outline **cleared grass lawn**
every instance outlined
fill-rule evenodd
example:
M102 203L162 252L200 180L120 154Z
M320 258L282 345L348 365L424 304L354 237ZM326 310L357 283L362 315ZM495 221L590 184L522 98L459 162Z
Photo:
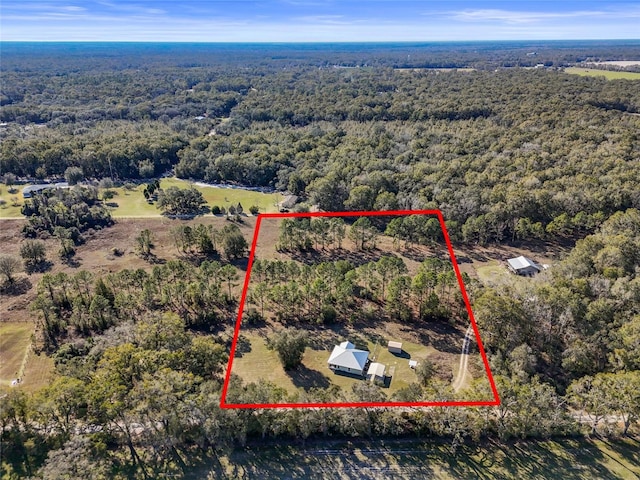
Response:
M173 186L183 189L191 185L202 193L209 207L216 205L226 209L231 205L235 206L240 202L247 213L252 205L257 205L262 213L276 211L275 203L281 200L281 195L276 193L270 194L240 189L209 187L198 186L190 182L174 178L161 179L161 188L166 189ZM155 204L149 204L142 193L146 185L140 185L134 190L127 191L123 188L116 188L117 195L108 202L114 203L118 206L111 209L113 217L142 216L157 216L162 214Z
M191 185L202 193L209 207L216 205L226 209L231 205L235 206L240 202L247 214L251 206L256 205L261 213L273 212L277 211L276 203L282 200L282 195L278 193L265 193L241 189L199 186L187 181L174 178L161 179L161 188L165 189L171 186L175 186L179 188L187 188ZM161 214L155 204L149 204L142 193L146 185L139 185L135 189L127 190L121 187L115 188L116 196L107 202L116 206L110 208L113 217L153 217ZM20 210L24 201L22 189L28 185L19 185L16 193L9 194L5 186L1 186L0 197L8 203L0 208L0 218L22 217ZM12 205L11 198L17 197L17 206Z
M0 322L0 387L9 387L12 380L16 379L18 375L22 373L21 369L27 350L31 343L31 336L34 331L33 324L26 322Z
M23 186L21 185L15 187L16 189L14 193L10 193L5 185L0 185L0 199L4 200L7 204L0 206L0 219L5 218L9 218L22 217L21 210L24 200L22 193ZM17 199L15 202L11 199Z
M502 262L494 261L490 261L487 265L476 268L476 272L479 279L483 284L488 286L502 284L513 281L515 276L511 274Z
M604 77L609 80L617 79L640 80L640 73L632 72L625 72L609 71L605 70L584 68L574 67L569 67L564 69L565 72L571 74L576 74L581 76L585 76Z
M282 195L278 193L265 193L254 191L239 189L201 186L192 185L202 193L209 206L217 205L226 209L231 205L235 206L240 202L247 213L252 205L257 205L261 213L276 212L276 203L282 200ZM190 182L173 178L161 180L161 188L165 189L171 186L175 186L181 188L187 188L190 184Z
M51 382L55 376L54 363L53 359L44 354L37 355L30 351L24 374L21 388L27 391L34 391L51 383Z
M54 375L54 365L53 360L45 355L36 355L31 349L31 336L34 331L34 324L26 322L0 322L0 389L6 389L11 388L11 382L19 376L22 380L19 388L29 391L33 391L49 383Z
M290 372L285 372L275 351L267 349L264 335L255 331L241 331L241 336L246 338L251 345L251 351L234 358L232 372L242 378L246 383L255 382L261 379L269 381L293 393L299 388L307 389L315 387L324 388L335 385L346 391L350 391L353 385L364 380L333 373L326 364L332 349L315 349L307 346L303 359L302 366ZM369 341L368 346L371 360L386 364L386 372L388 376L392 368L394 371L389 386L383 390L388 397L417 380L416 372L408 366L409 358L419 360L439 354L433 347L403 341L403 356L397 356L388 351L386 345L377 345ZM459 355L450 355L452 373L459 360ZM353 338L346 334L343 338Z
M324 440L310 441L304 446L286 444L272 445L262 443L256 448L251 445L234 450L227 456L215 460L209 468L203 467L188 473L186 478L230 479L273 478L308 479L341 478L357 478L367 480L394 478L451 480L472 478L491 479L563 479L572 480L595 479L637 479L640 475L640 451L637 440L629 439L614 441L604 441L579 438L548 441L525 441L502 443L491 440L483 440L476 446L462 446L454 453L447 442L416 440L358 440L346 441Z

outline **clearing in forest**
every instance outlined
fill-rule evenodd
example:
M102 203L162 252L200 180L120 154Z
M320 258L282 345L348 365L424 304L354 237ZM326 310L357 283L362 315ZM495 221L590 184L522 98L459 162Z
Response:
M445 406L498 405L499 399L452 247L440 212L436 210L419 211L335 212L264 214L257 219L221 401L221 407L240 408L382 406ZM255 404L255 395L248 395L252 403L243 400L243 388L264 390L261 401ZM464 389L473 383L476 392L489 392L483 397ZM238 387L237 376L245 387Z

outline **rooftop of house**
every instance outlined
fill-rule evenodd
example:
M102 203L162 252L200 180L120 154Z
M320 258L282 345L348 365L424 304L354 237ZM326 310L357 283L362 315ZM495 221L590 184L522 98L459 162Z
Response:
M507 260L509 266L515 270L518 270L530 267L534 267L535 269L540 270L540 267L534 262L528 258L523 256L512 258Z
M349 368L359 370L363 370L367 362L369 353L368 351L356 349L353 343L346 341L339 345L335 346L328 360L329 364L340 366L344 368Z

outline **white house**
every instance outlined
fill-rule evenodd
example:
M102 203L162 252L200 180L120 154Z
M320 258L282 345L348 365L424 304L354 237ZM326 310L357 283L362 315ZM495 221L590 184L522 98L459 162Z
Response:
M354 344L347 341L335 346L328 360L328 367L335 372L339 371L359 375L364 376L365 367L367 366L369 353L368 351L356 349Z
M528 258L523 256L518 256L520 257L512 258L507 260L508 268L514 273L520 275L530 276L539 272L543 269L534 262Z
M53 184L41 184L31 185L23 188L23 198L32 198L34 194L40 193L46 190L62 189L66 189L71 188L67 182L60 182Z

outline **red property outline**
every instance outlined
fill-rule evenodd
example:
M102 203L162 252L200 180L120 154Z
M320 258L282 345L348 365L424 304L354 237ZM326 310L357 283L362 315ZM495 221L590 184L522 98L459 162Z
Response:
M259 214L256 223L238 312L227 370L222 390L220 408L311 408L328 407L332 408L345 407L424 407L447 406L500 406L500 399L479 333L478 329L462 279L441 210L394 210L389 211L331 212L272 213ZM430 402L368 402L318 403L236 404L226 403L226 399L243 313L261 222L263 218L320 217L389 216L399 216L401 215L434 215L438 218L467 311L473 328L477 343L488 377L494 399L489 401L452 401Z

